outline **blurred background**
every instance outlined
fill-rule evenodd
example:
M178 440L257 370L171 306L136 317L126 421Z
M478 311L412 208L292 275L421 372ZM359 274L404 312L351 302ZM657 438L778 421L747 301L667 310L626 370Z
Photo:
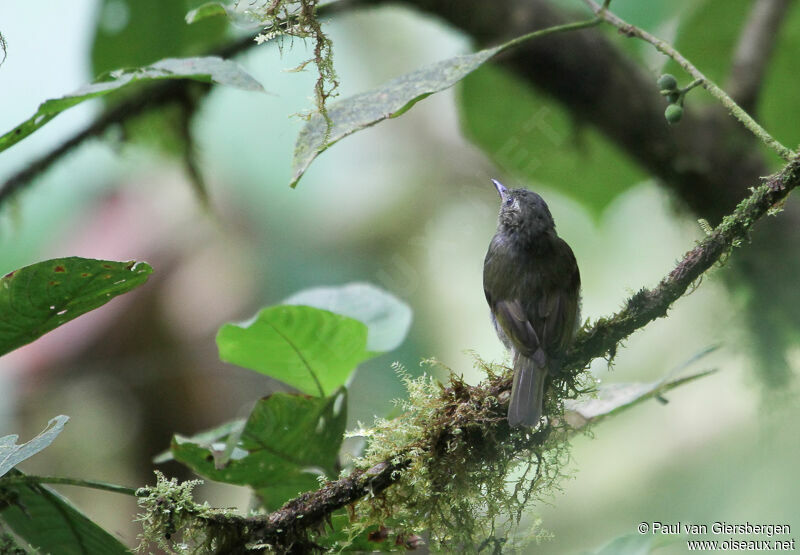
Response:
M154 482L152 457L167 448L173 433L191 434L244 414L256 399L284 387L264 376L219 362L213 337L222 323L243 319L305 287L369 280L410 304L415 316L409 337L399 349L360 366L350 394L349 427L389 414L403 390L390 365L394 360L418 374L420 358L434 357L475 384L482 378L467 350L499 362L505 355L490 324L482 287L482 259L495 227L498 202L489 178L538 190L550 204L560 235L572 245L581 268L585 319L612 314L637 289L655 285L704 234L695 217L592 130L577 135L562 107L527 90L524 141L503 126L492 133L508 140L480 139L480 114L492 114L516 84L494 67L479 71L462 85L424 100L406 114L343 140L316 160L295 190L288 187L294 141L304 121L293 115L313 108L314 71L287 72L311 55L311 46L300 41L252 48L235 59L269 91L267 95L215 86L192 121L197 158L209 188L212 210L206 211L193 193L181 162L158 140L159 125L143 121L136 141L119 132L85 143L40 177L0 213L0 274L46 258L69 256L147 260L156 269L148 284L0 359L0 435L17 433L26 441L58 413L71 416L70 424L53 446L21 467L28 473L94 478L134 486ZM591 370L601 382L654 381L716 344L719 349L691 364L688 370L719 369L716 374L671 392L666 406L652 401L615 417L575 439L564 491L532 512L554 536L538 546L537 553L570 553L596 549L619 535L634 534L639 521L789 523L800 532L800 483L793 474L800 447L795 424L800 418L792 380L777 389L764 387L742 314L742 301L721 282L722 269L714 269L695 292L678 302L667 317L634 334L619 352L613 367L596 360ZM6 131L31 115L42 101L73 91L105 69L158 60L134 49L147 40L113 42L133 29L142 7L122 0L78 0L68 3L5 3L0 26L9 55L0 69L0 129ZM430 17L395 5L340 14L328 21L342 97L366 90L419 66L473 50L470 38ZM0 156L1 181L93 120L103 105L91 102L78 105ZM91 517L135 546L134 503L123 496L65 487L62 491ZM648 10L621 0L615 10L670 40L681 21L703 10L685 3L652 2ZM207 484L197 494L217 506L248 507L245 489ZM212 44L237 34L219 20L199 29ZM170 2L161 18L178 28L188 5ZM642 50L638 55L656 77L663 61ZM792 374L800 362L800 351L791 347L786 355ZM186 469L165 465L166 473L188 479ZM800 21L795 13L790 36L800 33ZM684 552L679 542L662 551Z

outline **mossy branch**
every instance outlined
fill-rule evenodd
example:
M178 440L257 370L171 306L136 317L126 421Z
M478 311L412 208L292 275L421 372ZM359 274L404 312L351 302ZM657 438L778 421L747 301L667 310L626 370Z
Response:
M379 498L404 479L411 467L442 468L428 474L453 481L478 472L482 465L503 477L511 460L520 453L529 453L538 459L535 476L514 507L519 508L537 494L536 486L541 479L555 480L552 476L540 476L543 452L563 443L564 430L554 409L563 394L577 391L576 380L592 359L613 357L620 342L655 319L665 316L669 308L710 268L727 257L733 249L746 241L754 224L766 215L776 213L792 190L800 184L800 160L794 159L781 171L767 178L729 215L678 262L675 268L653 289L642 289L628 300L621 311L582 330L562 363L562 375L552 380L556 395L548 397L550 422L533 433L508 427L505 414L511 383L509 373L496 373L487 365L488 381L473 387L451 374L450 386L440 388L438 395L428 394L429 401L418 436L409 435L407 443L365 467L360 467L338 480L324 483L319 490L302 494L271 514L247 517L232 515L209 514L202 517L214 530L224 530L227 538L239 538L250 545L282 552L303 552L318 547L310 538L329 522L334 511L365 499ZM383 426L383 433L407 426L404 415L396 425ZM449 490L449 484L432 482L434 487Z
M733 249L748 239L751 228L764 215L774 213L780 209L786 197L800 182L800 163L796 157L779 172L765 179L764 184L752 189L752 194L738 205L733 213L723 218L722 222L680 260L674 269L653 289L642 289L631 297L621 311L610 317L601 319L580 333L573 347L565 358L564 370L573 370L585 366L594 358L600 356L613 357L618 344L632 333L655 319L665 316L670 306L684 294L691 285L716 263L725 258Z
M794 157L794 153L774 138L762 127L723 90L701 72L670 44L639 28L627 22L608 10L609 0L600 5L593 0L584 0L595 14L599 18L615 27L624 35L641 39L651 44L660 52L668 56L678 63L686 72L696 79L701 81L701 85L727 108L731 114L764 143L786 161L791 161Z

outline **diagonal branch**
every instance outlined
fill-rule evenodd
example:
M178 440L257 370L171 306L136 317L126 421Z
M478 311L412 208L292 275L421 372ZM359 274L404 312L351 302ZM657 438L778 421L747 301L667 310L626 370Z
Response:
M740 37L733 60L730 76L726 88L730 96L745 110L751 113L755 110L766 70L769 64L786 13L791 4L791 0L756 0Z
M456 380L441 393L445 403L440 411L440 421L447 422L445 431L425 445L409 445L390 458L368 469L357 469L347 476L326 484L316 491L303 494L269 515L246 517L218 514L202 517L208 523L243 545L254 544L282 552L309 548L308 533L315 530L329 520L334 511L349 505L368 495L376 495L390 487L400 479L402 471L411 465L413 457L429 455L440 445L459 435L471 427L479 426L483 434L499 442L520 440L512 435L505 421L503 404L495 401L507 396L511 386L510 377L491 378L485 387L470 387ZM800 159L794 159L780 172L768 178L703 240L690 250L669 274L654 289L642 289L628 300L624 309L581 332L566 357L561 370L572 374L582 371L591 360L614 354L620 342L637 330L666 314L668 309L709 269L726 258L733 248L748 240L751 229L758 220L778 210L789 193L800 184ZM545 426L528 438L522 447L541 444L549 431ZM489 407L475 419L475 406Z
M76 133L59 146L31 162L0 185L0 207L13 196L64 156L88 139L102 136L106 131L115 125L121 124L151 110L174 103L185 103L189 88L197 85L194 82L182 81L170 81L161 82L145 87L139 92L129 96L101 114L91 123ZM207 53L225 58L233 56L255 44L252 38L248 36Z
M584 0L594 13L598 17L617 28L620 32L628 36L638 38L653 45L657 50L673 59L692 77L701 81L702 86L722 103L731 113L739 121L765 144L781 156L786 162L793 159L794 153L774 138L762 127L725 92L702 73L676 49L666 42L618 17L607 9L608 0L601 6L593 0Z

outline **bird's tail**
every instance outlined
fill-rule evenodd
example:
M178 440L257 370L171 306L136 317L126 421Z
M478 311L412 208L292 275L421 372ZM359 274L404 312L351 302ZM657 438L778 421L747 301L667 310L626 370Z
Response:
M514 360L514 376L508 413L508 420L511 427L521 426L534 427L538 424L542 414L542 405L545 381L547 374L546 365L518 353Z

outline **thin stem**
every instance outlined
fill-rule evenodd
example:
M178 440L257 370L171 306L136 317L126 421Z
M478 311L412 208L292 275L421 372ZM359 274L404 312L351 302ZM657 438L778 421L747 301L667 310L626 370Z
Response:
M702 79L696 79L690 83L686 86L681 89L681 92L684 94L690 90L700 85L702 85L703 81Z
M56 477L26 475L22 476L7 476L0 479L0 487L11 485L24 484L55 484L70 485L108 491L133 496L135 496L136 489L100 481L76 479L63 477Z
M790 161L794 158L795 153L783 145L773 137L763 128L724 91L701 72L679 52L668 43L633 25L628 23L598 4L593 0L584 0L597 17L617 28L625 35L638 38L651 44L660 52L675 60L686 72L696 79L701 81L702 86L725 106L735 118L786 161Z
M555 33L582 29L595 26L603 22L599 16L591 19L582 21L558 25L534 31L518 37L502 45L498 53L507 50L531 39Z

